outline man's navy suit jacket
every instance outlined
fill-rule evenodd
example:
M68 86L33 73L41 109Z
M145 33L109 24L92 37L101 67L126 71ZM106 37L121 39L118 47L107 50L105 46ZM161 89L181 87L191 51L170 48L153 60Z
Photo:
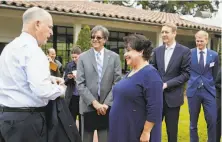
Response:
M163 45L154 49L153 52L153 56L151 62L153 65L159 72L162 78L163 82L168 84L167 85L168 87L164 90L164 94L165 100L168 106L171 107L177 107L182 105L184 101L183 88L185 82L189 79L190 73L190 66L191 52L189 48L177 43L176 44L176 45L170 60L167 67L166 72L165 69L165 64L164 59L166 47Z
M215 85L215 81L218 71L218 53L212 50L208 49L207 48L207 53L206 64L204 68L204 70L201 70L199 65L198 63L197 50L195 47L191 52L192 57L191 58L191 74L190 78L188 82L187 91L187 95L188 97L192 97L194 95L198 88L201 84L199 84L203 82L204 87L206 88L209 93L215 97L216 93Z

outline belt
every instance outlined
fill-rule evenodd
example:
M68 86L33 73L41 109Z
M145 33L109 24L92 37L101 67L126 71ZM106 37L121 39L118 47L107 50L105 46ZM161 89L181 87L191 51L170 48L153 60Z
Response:
M4 107L0 106L0 112L45 112L46 108L47 107L29 107L25 108L27 107L14 108L8 107Z

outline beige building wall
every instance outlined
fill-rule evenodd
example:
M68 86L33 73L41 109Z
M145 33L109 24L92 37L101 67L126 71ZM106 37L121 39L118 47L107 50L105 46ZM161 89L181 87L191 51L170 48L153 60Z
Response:
M176 40L177 42L190 48L190 49L195 48L195 39L193 34L193 36L191 35L184 35L178 34L176 38Z
M7 43L11 41L16 37L20 35L22 27L22 23L21 20L13 18L4 17L0 17L1 20L0 25L0 42L2 42Z
M143 32L144 36L146 36L152 43L153 47L156 47L157 45L157 40L156 33L154 32Z
M72 16L58 15L53 14L54 25L74 27L74 25L85 25L83 24L95 25L99 24L103 25L112 31L118 31L135 33L140 33L144 35L152 41L154 47L160 46L158 45L161 44L161 37L159 33L161 29L161 27L152 25L153 26L151 26L144 24L136 23L124 22L109 20L104 20L89 18L76 17ZM0 9L0 20L1 18L0 27L0 42L5 42L7 43L11 41L21 33L22 25L22 15L24 11L20 10L2 9ZM178 29L177 41L180 43L185 45L191 48L195 47L194 36L197 30L190 30ZM221 39L219 38L214 38L212 31L210 34L213 42L213 49L217 49L220 48L221 44L220 45ZM76 40L75 38L74 41Z

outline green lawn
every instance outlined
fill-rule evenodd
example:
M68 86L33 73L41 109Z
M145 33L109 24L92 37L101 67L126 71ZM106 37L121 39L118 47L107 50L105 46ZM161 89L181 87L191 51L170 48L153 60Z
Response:
M179 126L178 135L178 142L188 142L190 141L189 134L189 116L188 103L186 98L185 97L184 105L182 105L180 112ZM206 142L207 140L207 128L206 123L204 118L204 114L202 110L199 116L198 128L199 140L201 142ZM162 142L167 142L167 137L165 123L163 123L162 132Z

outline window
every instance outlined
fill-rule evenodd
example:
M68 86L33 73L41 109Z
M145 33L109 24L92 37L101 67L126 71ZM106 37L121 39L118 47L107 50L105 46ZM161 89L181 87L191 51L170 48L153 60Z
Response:
M73 44L73 27L55 26L53 28L53 35L49 40L47 44L43 47L44 52L46 53L46 50L53 47L54 48L55 48L57 56L56 58L63 64L63 68L65 64L70 61L70 48L72 48Z
M1 54L1 53L6 45L8 43L0 43L0 56Z
M115 52L118 54L119 54L121 62L122 68L122 72L125 73L130 70L129 69L129 68L126 63L124 56L124 46L123 37L128 35L133 33L124 32L112 31L110 31L110 34L109 39L105 46L106 48Z

